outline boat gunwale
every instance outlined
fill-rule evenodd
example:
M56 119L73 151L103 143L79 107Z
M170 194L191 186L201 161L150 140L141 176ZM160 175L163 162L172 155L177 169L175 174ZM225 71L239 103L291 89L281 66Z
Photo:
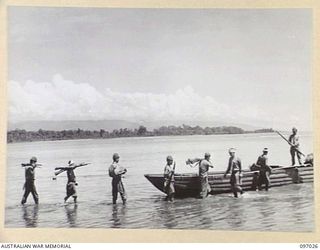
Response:
M295 169L304 169L305 171L309 170L305 168L311 168L309 169L313 171L313 166L309 164L304 164L306 165L289 166L273 165L269 166L271 167L273 171L277 171ZM196 173L175 173L174 176L176 178L180 178L178 177L186 178L188 177L193 178L198 177L200 176ZM242 171L242 174L249 177L250 176L251 176L254 174L258 174L259 172L259 170L250 171L249 169L246 169ZM211 178L215 176L224 175L225 173L225 171L210 171L212 172L208 172L208 177L212 177ZM146 178L151 177L163 177L163 174L146 174L144 175ZM274 174L282 174L274 172L270 177Z
M271 182L269 187L275 187L293 184L304 183L310 183L314 182L314 166L310 164L306 164L302 165L282 167L278 165L277 166L273 166L273 170L270 176ZM175 180L176 194L179 197L190 197L197 196L199 191L198 181L200 176L196 173L184 173L180 174L174 173ZM227 178L223 178L225 171L214 171L208 173L208 180L210 185L212 189L212 194L216 194L227 193L231 192L230 185L230 173ZM259 174L259 170L249 171L251 170L247 169L243 171L242 186L246 192L252 190L253 180L252 178L256 178ZM146 179L155 187L160 191L164 193L163 186L162 188L164 175L162 174L145 174ZM295 175L296 169L299 176L297 180L294 180L292 174Z

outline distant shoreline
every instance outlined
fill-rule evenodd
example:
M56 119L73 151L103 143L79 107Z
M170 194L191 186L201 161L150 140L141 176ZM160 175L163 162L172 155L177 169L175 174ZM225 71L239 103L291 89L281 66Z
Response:
M235 134L265 133L272 133L275 131L271 128L254 130L250 131L246 131L241 128L232 126L209 127L203 128L199 126L193 126L184 125L180 126L163 126L157 129L150 131L142 125L135 129L131 129L123 128L114 130L111 132L103 129L97 130L84 130L80 129L74 130L64 130L58 131L48 130L28 131L20 129L11 130L7 132L7 143L31 142L36 141L56 141L67 140L90 139L110 139L115 138L138 137L170 136L202 135L212 135Z

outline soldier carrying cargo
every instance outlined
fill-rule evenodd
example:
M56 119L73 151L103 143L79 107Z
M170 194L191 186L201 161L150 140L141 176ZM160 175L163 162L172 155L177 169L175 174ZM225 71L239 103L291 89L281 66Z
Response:
M201 187L200 194L200 198L206 198L211 191L211 188L209 184L208 178L208 174L209 168L213 168L214 167L210 161L210 157L211 157L210 153L205 153L204 158L204 159L197 158L193 159L188 159L186 162L186 164L191 164L196 163L199 165L199 169L200 187Z
M127 171L126 169L119 165L119 161L120 157L118 153L114 153L112 159L113 157L113 162L109 168L109 176L112 177L112 188L113 204L116 204L118 193L120 193L123 203L124 204L125 204L127 199L126 194L123 183L122 182L122 177Z
M68 180L66 186L66 195L64 199L64 203L65 202L72 196L74 200L74 203L77 203L77 196L76 187L78 184L76 181L76 177L74 171L76 168L88 165L90 163L81 163L76 165L72 160L69 160L68 165L67 167L56 167L55 170L59 170L59 173L66 171Z

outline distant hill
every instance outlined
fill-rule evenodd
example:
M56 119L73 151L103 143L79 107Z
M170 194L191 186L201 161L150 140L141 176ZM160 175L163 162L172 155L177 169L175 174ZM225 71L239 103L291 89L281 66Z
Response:
M75 130L79 128L83 130L98 130L103 129L107 131L111 131L115 129L124 128L133 129L138 128L140 124L121 120L84 120L82 121L76 120L72 121L28 121L17 123L9 123L8 130L23 129L29 131L38 131L39 129L56 131L67 130Z

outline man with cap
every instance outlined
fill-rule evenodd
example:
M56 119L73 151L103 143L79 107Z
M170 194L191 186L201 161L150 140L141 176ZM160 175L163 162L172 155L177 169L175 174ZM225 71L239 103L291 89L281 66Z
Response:
M124 205L125 204L127 199L123 183L122 182L122 177L127 171L126 169L119 165L119 161L120 157L118 153L114 153L112 158L113 160L113 162L109 168L109 176L112 177L112 188L113 204L117 204L116 203L119 192L122 199Z
M167 196L166 200L171 201L175 200L174 199L175 190L174 185L174 180L175 162L173 165L173 160L172 156L167 156L167 163L164 169L164 190L167 195Z
M37 192L36 189L34 181L35 181L35 168L39 166L41 166L41 164L37 164L37 159L36 157L32 157L29 163L22 163L21 166L24 167L25 167L25 176L24 193L21 202L22 205L25 204L30 193L32 194L35 204L38 204L39 202L39 197Z
M231 172L230 182L232 191L234 195L234 197L238 198L238 192L240 192L240 194L244 194L243 193L241 186L242 182L241 179L242 175L242 171L241 160L237 157L235 155L235 148L230 148L229 151L230 158L229 159L228 167L224 175L224 179L225 178L227 174Z
M204 158L205 159L194 158L196 159L188 159L186 162L186 164L190 164L197 163L199 164L199 175L201 191L200 192L200 198L206 198L211 191L211 188L209 184L208 178L208 174L209 168L213 168L214 167L210 161L210 157L211 157L210 153L205 153Z
M78 184L76 181L76 177L74 171L76 168L90 164L88 163L81 163L76 165L72 160L69 160L68 162L68 166L66 167L58 167L54 169L59 170L65 170L67 173L67 178L66 191L66 195L64 199L64 203L65 202L72 196L74 200L74 203L77 203L77 196L76 187Z
M263 150L263 154L260 156L259 156L256 164L259 169L259 175L258 186L259 190L262 190L262 184L265 184L265 190L268 191L270 183L271 168L268 164L268 158L267 156L268 152L268 148L264 148Z
M301 159L301 154L299 153L300 149L299 148L300 144L299 142L299 138L297 134L297 130L294 126L292 129L292 133L289 138L288 140L291 147L290 148L291 159L292 165L293 167L295 164L295 155L297 155L298 161L300 165L302 164Z

